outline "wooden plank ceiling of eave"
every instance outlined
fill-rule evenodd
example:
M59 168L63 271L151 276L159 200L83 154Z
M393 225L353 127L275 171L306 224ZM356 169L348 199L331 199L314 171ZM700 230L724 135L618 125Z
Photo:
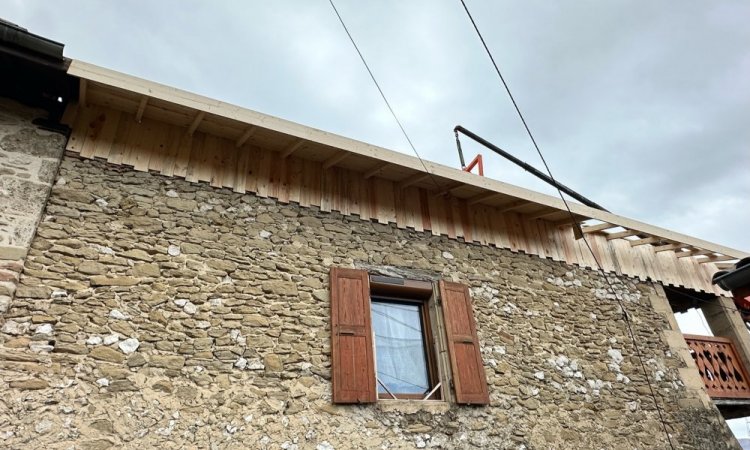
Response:
M84 82L82 78L80 101L94 104L134 114L138 120L146 118L188 128L189 132L199 131L236 142L237 147L249 143L277 152L282 159L291 156L321 163L323 168L339 167L361 173L364 178L377 177L395 182L397 187L404 188L411 186L431 191L434 197L450 196L464 200L470 205L487 205L501 212L512 212L530 220L541 219L557 225L588 221L591 217L577 213L572 215L566 210L519 198L509 194L479 187L379 159L358 154L312 141L295 137L273 130L205 112L174 103L94 81ZM606 240L625 239L632 248L644 245L652 246L655 252L668 251L675 252L678 258L692 258L701 264L733 262L743 255L739 252L721 252L712 246L705 248L693 243L684 243L669 236L657 234L594 219L595 223L582 227L585 234L604 236Z

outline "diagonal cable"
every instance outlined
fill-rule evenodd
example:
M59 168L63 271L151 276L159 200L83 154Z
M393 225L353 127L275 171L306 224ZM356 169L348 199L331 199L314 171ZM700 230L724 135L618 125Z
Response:
M343 19L332 0L329 0L329 2L346 33L355 49L384 102L390 112L415 155L419 160L425 171L430 177L438 190L439 192L441 188L434 176L428 169L424 161L421 157L401 122L395 112L376 79L373 73L347 27Z
M585 236L585 233L580 233L588 249L591 253L599 269L608 285L618 302L623 314L623 318L627 326L628 332L639 360L663 429L671 449L675 449L671 439L663 413L657 399L656 394L649 378L647 370L630 321L628 313L624 306L625 305L612 284ZM549 176L554 181L554 177L512 93L497 64L464 0L460 1L478 36L503 86L509 97ZM565 198L560 189L556 187L559 195L565 206L571 218L574 222L574 226L579 226Z

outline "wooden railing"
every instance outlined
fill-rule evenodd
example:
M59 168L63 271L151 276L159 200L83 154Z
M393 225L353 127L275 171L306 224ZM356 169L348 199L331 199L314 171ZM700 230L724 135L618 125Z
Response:
M747 372L730 339L719 337L695 335L683 335L686 341L710 396L716 399L739 399L750 398L750 387Z

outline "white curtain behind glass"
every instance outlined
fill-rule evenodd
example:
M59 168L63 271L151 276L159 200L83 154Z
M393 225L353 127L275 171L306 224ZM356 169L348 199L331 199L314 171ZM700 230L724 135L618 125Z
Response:
M378 379L387 386L391 393L414 394L422 394L428 392L430 388L428 379L423 337L420 308L418 305L380 302L374 299L372 303L372 322L375 335L376 355L376 368ZM386 391L378 384L379 392Z

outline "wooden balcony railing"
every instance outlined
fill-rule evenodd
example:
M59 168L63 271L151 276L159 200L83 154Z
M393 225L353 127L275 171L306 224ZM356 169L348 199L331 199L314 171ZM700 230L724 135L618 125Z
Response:
M686 341L707 389L709 396L715 399L750 399L750 386L747 373L730 339L718 337L694 335L683 335Z

